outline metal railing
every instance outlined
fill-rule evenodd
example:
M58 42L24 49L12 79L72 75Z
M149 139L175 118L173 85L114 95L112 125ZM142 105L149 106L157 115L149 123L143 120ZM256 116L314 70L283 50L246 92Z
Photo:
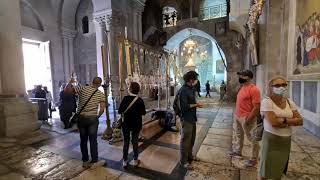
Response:
M200 9L200 19L203 20L207 20L212 19L219 18L227 16L227 4L225 3L217 5L214 6L211 6L203 8Z

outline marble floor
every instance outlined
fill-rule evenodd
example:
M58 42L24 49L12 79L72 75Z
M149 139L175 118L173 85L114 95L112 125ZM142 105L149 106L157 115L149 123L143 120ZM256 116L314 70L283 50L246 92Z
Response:
M0 180L52 179L53 180L68 179L83 180L128 179L132 180L137 179L188 179L192 180L196 179L231 180L237 179L246 180L256 180L257 168L248 169L244 168L243 162L249 152L249 144L246 140L243 152L244 159L231 158L227 156L227 151L230 150L232 142L232 131L234 104L219 103L216 96L212 98L200 98L197 100L206 103L206 107L198 111L197 134L196 142L193 150L199 161L192 163L191 168L187 170L178 166L179 156L179 148L180 134L175 132L167 132L162 130L159 126L157 122L151 123L144 129L143 134L146 138L143 142L139 143L141 165L137 168L130 167L125 170L121 167L122 157L122 143L120 142L111 145L100 137L106 127L105 121L101 118L100 122L98 142L99 144L99 158L105 160L106 164L102 167L94 169L88 169L82 168L81 155L79 145L79 135L76 128L66 130L62 129L62 125L56 113L50 122L52 126L43 125L40 130L28 133L15 138L4 138L0 139ZM289 165L289 173L282 179L291 179L320 180L320 139L314 136L302 128L295 128L292 140L292 150ZM130 147L129 159L131 162L133 153Z

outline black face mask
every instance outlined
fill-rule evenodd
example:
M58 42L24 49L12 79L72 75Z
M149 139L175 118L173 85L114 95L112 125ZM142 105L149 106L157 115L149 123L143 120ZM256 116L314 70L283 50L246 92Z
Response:
M239 79L239 83L242 84L247 82L247 79L244 79L240 77Z

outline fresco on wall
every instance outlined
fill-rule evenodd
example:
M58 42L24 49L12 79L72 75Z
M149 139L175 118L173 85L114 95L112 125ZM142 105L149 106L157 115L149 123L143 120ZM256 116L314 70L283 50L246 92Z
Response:
M315 5L320 7L320 4L313 2L318 0L308 0L302 4L297 6L297 20L296 35L295 58L293 72L294 75L301 74L309 74L320 73L320 11L313 9ZM305 10L310 10L308 11Z
M224 73L225 68L223 63L222 60L217 60L216 63L216 73Z

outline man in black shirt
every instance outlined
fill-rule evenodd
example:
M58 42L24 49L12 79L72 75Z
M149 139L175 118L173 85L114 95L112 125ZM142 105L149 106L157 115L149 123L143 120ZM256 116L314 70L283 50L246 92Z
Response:
M194 71L189 71L183 76L185 83L181 88L178 93L179 99L180 97L181 119L182 129L180 145L180 164L184 167L188 167L189 163L194 159L192 153L192 151L196 136L196 120L197 122L196 109L198 108L202 108L204 104L196 103L195 93L195 89L194 87L197 83L198 74Z

